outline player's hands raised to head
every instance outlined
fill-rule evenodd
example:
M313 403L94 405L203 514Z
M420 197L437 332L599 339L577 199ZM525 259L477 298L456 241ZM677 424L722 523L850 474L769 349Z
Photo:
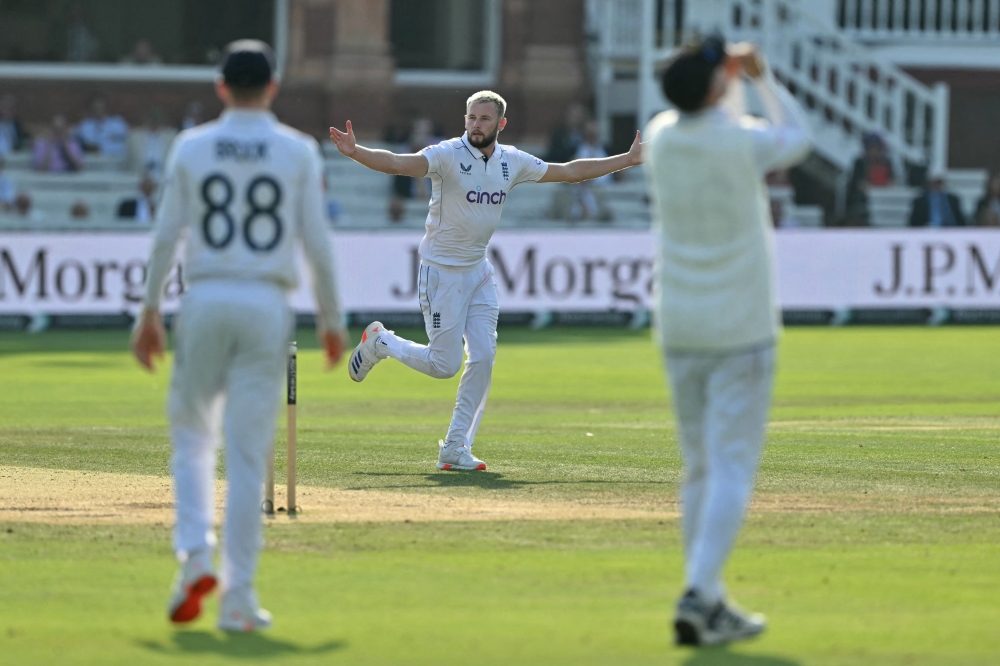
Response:
M349 119L346 123L346 132L338 129L334 127L330 127L330 137L337 147L340 153L350 158L355 152L357 145L351 122Z
M641 132L637 130L635 138L627 154L630 165L637 165L643 163L643 150L646 144L641 142Z
M136 326L133 331L131 338L131 345L132 353L141 365L151 372L155 370L153 361L154 357L162 359L166 345L166 333L159 310L148 310L144 309Z
M350 346L350 337L347 329L342 329L338 331L332 331L322 330L317 333L325 352L327 360L326 368L331 369L339 363L345 351Z
M766 71L767 66L765 60L758 47L752 43L748 42L741 42L727 47L727 55L738 63L738 65L750 78L755 79L760 78Z

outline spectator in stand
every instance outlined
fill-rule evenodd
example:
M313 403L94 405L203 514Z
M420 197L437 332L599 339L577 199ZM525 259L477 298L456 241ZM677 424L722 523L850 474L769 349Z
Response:
M87 219L90 215L90 208L86 202L82 200L76 200L71 206L69 212L70 219L79 220Z
M162 64L162 59L156 52L152 44L149 40L144 38L137 41L132 50L128 55L121 59L121 64L148 65L157 65Z
M893 165L888 155L887 146L881 136L876 133L868 133L862 138L864 153L855 161L847 195L847 222L849 226L865 226L869 224L868 201L868 193L872 188L889 187L894 185L896 181Z
M47 134L37 139L34 146L33 165L36 170L54 173L76 172L83 168L83 151L79 143L72 135L64 116L56 115L53 119L51 127Z
M430 178L417 179L406 176L396 175L393 179L392 184L393 194L388 211L390 222L402 222L405 217L405 199L413 198L430 199ZM443 140L441 134L435 127L433 121L425 117L418 117L412 121L408 135L405 140L406 152L417 153L425 147L436 144Z
M550 163L564 163L573 160L583 140L583 132L590 115L587 110L581 103L574 103L567 107L564 121L553 130L544 160ZM577 185L564 183L555 188L547 213L548 218L561 220L572 219L576 203Z
M929 176L925 190L912 203L909 226L914 227L930 227L934 228L964 226L966 222L957 196L946 191L945 175L937 171Z
M16 98L12 95L8 94L0 97L0 157L11 152L21 150L27 146L31 136L25 131L16 114Z
M974 221L977 226L992 227L1000 227L1000 172L993 172L987 180L986 186L984 194L977 203Z
M26 221L37 222L44 220L45 216L41 212L34 209L32 200L29 194L22 192L17 195L14 203L13 212L16 216L21 218Z
M204 121L203 106L200 101L191 101L188 105L180 125L182 131L201 125Z
M153 108L147 114L143 125L131 133L128 140L128 169L133 172L146 174L158 179L162 174L166 157L173 139L177 136L178 131L167 124L165 112L158 108Z
M16 198L16 190L13 180L8 176L3 173L5 163L2 155L0 155L0 212L7 212L12 209Z
M119 203L116 216L120 219L130 219L145 225L150 225L155 216L156 203L154 198L157 190L157 181L147 174L140 181L138 195L123 200Z
M545 156L543 160L550 163L563 163L572 161L583 138L583 128L588 119L589 115L585 107L579 103L573 103L567 108L564 122L554 129L550 137L550 142Z
M610 221L613 217L604 200L602 188L608 184L613 179L609 174L595 179L581 182L571 186L573 200L570 209L570 220L595 219L603 221ZM580 142L572 159L597 159L609 157L606 151L600 142L599 127L596 121L590 120L583 127Z
M82 120L76 128L75 135L85 151L113 158L125 157L130 127L121 115L109 115L107 108L107 100L101 96L97 96L91 99L89 106L89 115Z
M96 60L100 50L100 43L86 24L85 19L84 6L80 3L75 3L70 10L69 25L67 33L67 62L90 62Z

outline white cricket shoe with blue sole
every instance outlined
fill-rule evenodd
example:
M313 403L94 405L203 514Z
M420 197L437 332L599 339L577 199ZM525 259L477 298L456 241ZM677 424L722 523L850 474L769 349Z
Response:
M461 444L445 444L443 440L439 440L439 461L437 465L437 470L448 471L485 471L487 467L486 463L474 456L468 446Z
M385 328L381 322L375 321L366 328L362 335L361 341L352 354L348 363L348 370L350 378L356 382L362 382L374 366L380 361L388 357L385 353L385 345L380 339L380 334L385 332Z

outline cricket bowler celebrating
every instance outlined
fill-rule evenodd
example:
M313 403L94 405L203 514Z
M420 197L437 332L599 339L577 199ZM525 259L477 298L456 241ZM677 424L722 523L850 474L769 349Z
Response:
M772 227L765 173L801 162L812 147L808 122L799 104L773 78L756 49L748 44L728 48L720 37L712 37L678 55L663 72L663 92L677 109L659 114L648 125L645 158L658 235L657 279L659 339L665 355L685 470L681 490L686 589L678 604L675 619L676 640L679 644L708 645L753 637L765 629L763 616L746 614L727 601L720 575L738 534L751 495L761 454L772 390L776 342L780 328L775 289ZM729 114L718 105L730 86L744 73L750 77L766 109L769 122Z
M272 448L289 342L295 321L286 299L298 282L294 249L300 244L311 269L318 306L318 329L330 365L337 363L348 340L341 318L324 209L322 163L317 141L279 123L269 109L278 89L273 53L266 43L245 39L228 45L216 89L226 108L218 120L181 133L167 162L164 196L158 212L143 309L131 343L140 364L152 370L152 358L164 352L165 334L159 310L162 291L179 240L185 236L185 276L188 284L174 325L176 353L168 406L173 453L171 463L176 495L175 551L181 564L168 610L172 622L190 622L200 614L202 597L215 587L214 490L219 428L224 427L228 484L222 557L219 629L231 631L250 631L270 627L271 615L258 604L253 583L262 542L260 509L266 462Z
M487 246L498 224L504 202L516 184L534 182L581 182L637 165L642 157L638 132L629 152L601 159L579 159L563 164L549 164L512 146L497 144L497 136L507 125L505 100L493 91L479 91L466 100L465 135L426 148L416 154L398 154L358 146L349 120L345 132L331 126L329 135L341 153L367 167L386 174L431 178L432 188L425 234L419 246L418 296L429 341L426 346L398 337L379 322L370 323L347 364L351 379L362 382L377 362L392 357L415 370L435 378L452 378L462 366L463 344L467 358L450 427L444 440L439 442L438 470L486 470L486 464L472 454L473 442L485 409L496 351L499 304L494 269L487 258Z

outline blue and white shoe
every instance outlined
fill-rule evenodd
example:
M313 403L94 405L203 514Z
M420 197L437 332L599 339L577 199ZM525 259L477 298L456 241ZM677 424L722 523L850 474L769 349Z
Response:
M361 341L352 354L348 363L348 370L350 378L356 382L362 382L374 366L381 360L387 357L385 344L381 339L381 333L387 331L381 322L375 321L368 326L362 335Z
M752 638L761 634L766 628L766 621L763 615L755 613L749 614L725 601L709 602L703 599L695 589L689 589L679 601L674 624L675 630L675 641L677 645L708 646L717 645Z

